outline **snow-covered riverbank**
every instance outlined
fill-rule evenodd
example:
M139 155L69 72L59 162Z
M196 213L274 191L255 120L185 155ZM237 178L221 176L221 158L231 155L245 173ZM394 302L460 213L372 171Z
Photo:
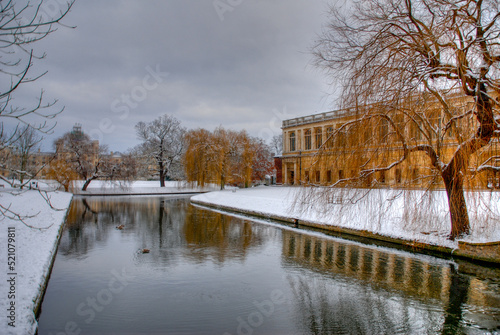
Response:
M451 225L448 209L446 193L442 191L426 192L422 191L376 190L369 192L361 190L345 190L331 196L331 201L326 206L319 201L321 194L309 196L306 201L300 200L299 193L305 189L294 187L264 187L259 187L234 191L221 191L197 195L191 198L194 203L266 217L284 219L292 222L297 219L301 223L310 223L328 227L333 226L360 232L367 232L395 239L454 249L459 248L459 241L450 241L448 237ZM471 234L461 241L468 243L486 243L500 241L500 193L496 192L467 193L467 200L471 224Z
M61 231L68 208L72 198L72 194L61 192L52 192L44 194L34 190L23 191L4 189L0 193L0 203L14 213L23 214L23 221L8 218L3 215L0 219L0 256L2 267L0 274L0 334L35 334L37 326L34 311L40 303L51 265L57 249L59 235Z
M134 181L130 182L118 181L103 181L98 180L91 182L86 191L82 191L81 189L84 183L83 181L78 181L74 183L73 192L74 194L83 195L145 195L178 194L201 193L218 190L220 186L216 185L207 185L203 188L194 186L193 184L181 181L165 181L165 187L160 187L159 181Z

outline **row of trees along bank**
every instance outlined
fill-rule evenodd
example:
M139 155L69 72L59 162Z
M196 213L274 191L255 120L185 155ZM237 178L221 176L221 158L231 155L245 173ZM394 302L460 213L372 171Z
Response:
M109 152L108 147L92 139L82 131L81 125L77 125L54 142L55 152L46 167L45 177L58 181L67 192L74 180L84 180L82 190L86 190L93 180L111 180L158 179L161 187L165 187L165 180L186 180L202 186L208 183L220 184L221 190L227 184L248 187L253 183L264 180L265 176L273 172L273 155L269 146L261 139L249 136L245 131L233 131L219 127L212 132L204 129L186 130L176 118L170 115L163 115L148 123L140 122L135 126L137 136L141 143L124 154L117 155Z

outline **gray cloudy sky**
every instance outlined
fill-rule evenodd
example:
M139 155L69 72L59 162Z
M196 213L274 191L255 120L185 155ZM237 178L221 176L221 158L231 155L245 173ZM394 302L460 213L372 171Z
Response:
M78 0L63 22L77 29L59 27L56 32L34 46L36 51L46 51L48 57L35 63L34 72L48 70L48 74L36 82L25 87L22 96L33 99L43 87L48 98L59 99L58 107L65 106L65 111L58 117L54 135L47 140L44 149L51 149L52 139L71 129L75 123L81 123L85 132L109 145L111 151L123 151L138 144L133 126L140 121L148 122L165 113L173 114L188 129L203 127L211 130L219 125L236 130L245 129L252 135L269 139L271 135L280 133L281 119L330 110L333 106L327 78L311 65L310 48L326 19L327 0L150 0L146 1L118 0Z

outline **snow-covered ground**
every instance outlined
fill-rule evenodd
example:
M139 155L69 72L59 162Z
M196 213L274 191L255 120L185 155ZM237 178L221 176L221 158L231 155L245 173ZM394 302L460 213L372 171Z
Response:
M308 189L295 187L270 187L263 186L254 188L213 192L195 196L191 198L193 202L210 205L216 205L239 210L247 211L264 216L270 216L296 219L325 225L329 225L376 233L384 236L451 248L458 248L458 241L451 241L447 238L451 229L446 193L442 191L426 192L422 191L380 190L338 190L328 195ZM472 232L463 241L477 243L500 241L500 192L472 192L466 194ZM306 197L301 197L304 192L309 192Z
M88 195L101 194L107 194L111 195L116 194L163 194L186 193L196 193L212 191L220 189L219 185L207 185L202 188L197 187L193 184L181 181L165 181L165 187L160 187L159 181L134 181L130 182L120 181L104 181L96 180L91 182L86 191L80 191L84 183L83 181L77 181L74 183L73 192L76 194Z
M0 274L0 334L34 334L37 327L34 311L37 302L41 299L42 289L48 275L51 262L57 248L58 237L72 198L72 194L61 192L50 192L46 194L33 190L18 191L3 187L0 192L0 204L13 212L24 216L23 221L11 219L0 215L0 256L2 267ZM48 188L44 183L39 187Z

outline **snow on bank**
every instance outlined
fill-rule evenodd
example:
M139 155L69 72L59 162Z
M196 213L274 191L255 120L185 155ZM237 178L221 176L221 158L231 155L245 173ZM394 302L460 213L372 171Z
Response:
M294 187L263 187L256 188L213 192L195 196L191 198L193 202L205 204L222 206L249 211L265 216L278 216L321 224L371 232L388 237L452 248L458 248L458 241L451 241L447 238L451 229L446 193L442 191L423 192L425 191L377 190L368 191L362 190L338 190L329 195L309 189ZM500 192L472 192L467 194L467 201L471 225L471 234L464 241L478 243L500 241ZM301 197L307 191L307 198ZM323 203L322 197L327 197Z
M32 334L36 332L37 324L34 313L36 301L41 298L44 284L49 273L51 261L57 249L58 237L72 198L72 194L61 192L51 192L47 193L53 209L38 191L30 190L22 191L5 188L0 193L0 204L16 213L21 213L25 216L33 216L22 220L26 223L0 216L0 256L2 267L0 274L0 334Z
M116 194L165 194L188 193L199 193L217 190L221 187L215 185L207 185L204 187L198 187L190 183L182 181L165 181L165 187L160 187L159 181L133 181L129 182L123 181L104 181L96 180L91 182L86 191L80 191L85 181L75 181L73 188L73 192L76 194L86 195L105 194L111 195Z

